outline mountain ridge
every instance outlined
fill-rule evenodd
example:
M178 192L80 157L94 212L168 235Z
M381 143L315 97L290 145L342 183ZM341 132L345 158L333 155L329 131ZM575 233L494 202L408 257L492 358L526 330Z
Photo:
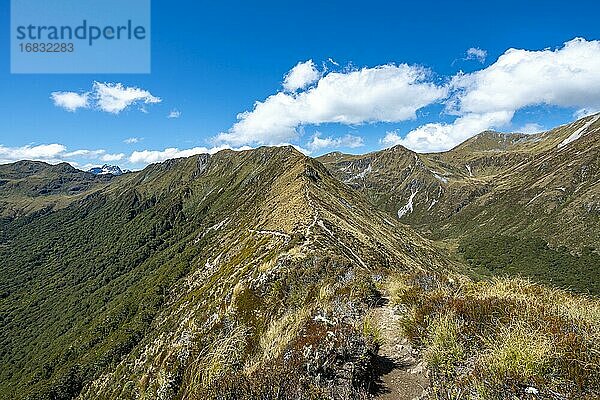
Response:
M98 176L68 167L25 162L0 167L0 179L5 179L0 198L6 217L0 220L0 317L4 328L0 334L0 395L12 398L68 399L161 398L167 399L266 398L280 392L284 398L369 398L377 386L383 362L378 354L378 329L369 318L374 308L392 299L415 352L410 369L428 365L435 374L428 382L433 388L449 379L431 357L438 330L447 330L458 344L457 331L496 322L464 339L485 338L480 345L484 350L498 326L498 312L508 321L527 320L531 316L519 314L523 301L536 304L535 315L542 325L563 324L543 335L554 335L578 323L576 344L560 336L566 350L596 366L594 315L572 315L584 305L596 311L595 300L517 280L500 280L492 275L525 275L548 285L596 293L598 254L594 248L597 220L595 201L598 189L597 122L591 117L540 135L548 141L513 141L502 151L492 151L504 137L486 133L475 149L462 147L446 153L419 154L399 146L359 157L335 153L314 160L290 146L202 154L153 164L140 171L116 176ZM556 359L558 381L547 380L546 387L564 392L575 387L571 369L593 382L596 370L571 365L564 373L562 356ZM478 364L462 360L459 368L479 376ZM555 298L563 299L571 310L556 309ZM589 390L579 384L578 393L597 390L592 382ZM559 148L558 144L578 134L578 138ZM74 193L70 188L83 182L87 185ZM510 394L521 388L504 387ZM39 188L53 187L50 195ZM558 247L546 246L553 239Z
M334 298L350 321L356 319L364 301L374 295L369 283L372 275L390 270L425 270L453 268L454 262L445 256L445 251L402 224L394 223L355 192L339 184L322 165L291 148L262 148L243 152L224 151L211 156L200 155L153 165L140 172L123 175L104 187L57 210L30 218L20 218L4 225L0 257L3 263L1 312L9 322L2 337L3 363L29 372L0 391L17 397L16 389L29 396L68 397L81 391L81 398L111 398L172 390L174 395L185 389L185 385L169 388L161 376L177 376L189 370L193 355L201 354L199 344L179 345L182 336L198 338L206 346L212 346L207 331L218 330L230 336L231 325L248 331L248 344L241 351L247 362L260 357L260 335L296 307L300 324L320 313L330 318L329 304ZM145 384L123 387L117 383L124 379ZM15 370L5 369L2 381L7 382ZM349 324L343 334L361 335ZM257 303L244 306L244 296L255 298ZM333 378L337 385L348 385L347 378ZM357 301L356 316L346 302ZM188 325L189 318L211 324ZM63 332L59 340L49 340L53 332ZM39 268L26 268L33 256ZM88 322L71 326L68 320L83 320ZM40 315L36 321L18 317ZM23 300L31 297L39 299L33 304ZM102 366L103 375L99 376L96 365ZM255 310L248 314L243 307ZM304 284L293 284L299 278Z
M483 132L449 151L440 153L420 154L408 152L403 148L392 148L360 156L338 154L333 158L326 156L319 158L341 180L366 193L375 203L394 214L412 199L413 212L403 214L403 220L414 226L436 227L440 233L447 232L463 208L475 208L474 212L481 214L494 196L523 191L528 192L524 200L505 200L506 205L520 204L524 207L545 200L539 190L534 194L528 195L542 178L552 181L552 189L562 189L566 193L577 193L579 201L586 202L591 213L598 195L596 185L591 179L597 170L598 147L596 138L600 128L599 113L545 132L531 135ZM564 236L553 244L566 244L575 248L596 243L600 240L599 232L594 232L594 236L579 243ZM547 193L546 204L551 207L562 197ZM562 148L558 145L579 132L582 136ZM576 211L580 218L586 218L586 212ZM580 172L573 170L576 165L580 166ZM499 145L505 150L497 151ZM379 168L371 164L380 163ZM515 138L506 142L507 137ZM456 224L462 223L459 217ZM549 236L549 231L543 235Z

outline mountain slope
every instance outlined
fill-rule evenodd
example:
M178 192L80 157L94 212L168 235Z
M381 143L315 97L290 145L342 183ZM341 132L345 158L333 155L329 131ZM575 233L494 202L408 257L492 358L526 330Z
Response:
M66 163L52 165L35 161L20 161L12 164L0 165L0 218L14 218L41 211L62 208L84 195L88 194L97 188L101 188L111 180L111 176L98 176L78 170Z
M220 378L244 371L244 376L288 376L283 357L296 357L310 346L315 351L293 368L294 384L305 382L296 375L306 375L312 391L359 391L368 378L365 374L375 347L357 326L367 304L377 298L374 279L389 270L440 270L455 266L429 241L372 207L361 195L335 180L321 164L288 147L238 152L227 151L166 162L111 180L110 184L49 213L2 222L0 242L0 314L4 327L0 340L2 363L0 394L13 398L80 398L205 397L204 388L225 384ZM332 339L326 326L336 320ZM282 371L263 372L270 366Z
M454 227L469 233L477 225L489 224L494 230L519 231L527 227L545 237L553 244L566 244L575 248L600 242L600 230L586 227L597 227L599 189L597 185L599 150L597 137L600 133L599 115L595 115L545 133L531 135L485 132L444 153L417 154L399 146L362 156L344 155L336 153L318 158L341 180L367 194L374 203L389 212L400 216L401 220L414 226L429 230L441 237L452 233ZM506 220L500 221L486 217L486 209L497 215L497 208L513 208L512 212L498 214ZM465 223L472 225L466 231L462 229ZM529 226L533 219L537 226Z
M366 194L374 204L387 211L398 219L438 239L456 239L472 250L479 245L473 242L483 238L481 253L502 253L501 246L517 245L513 237L535 242L542 258L550 258L549 264L562 266L545 277L550 280L562 279L568 264L581 265L581 279L558 282L585 291L596 272L592 266L596 258L589 248L597 248L600 241L600 148L598 140L600 133L600 113L547 132L531 135L485 132L444 153L417 154L399 146L362 156L331 154L319 158L339 179ZM569 257L569 251L553 251L563 244L570 250L591 255L592 261L584 261ZM494 237L505 244L490 249ZM593 292L599 292L600 287L595 287ZM546 243L550 243L550 249L546 250ZM515 248L515 252L525 251Z

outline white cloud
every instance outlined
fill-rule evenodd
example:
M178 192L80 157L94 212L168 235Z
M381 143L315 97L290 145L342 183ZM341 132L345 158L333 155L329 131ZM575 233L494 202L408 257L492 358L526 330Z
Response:
M167 117L167 118L172 119L176 119L180 117L181 116L181 112L177 110L173 109L175 110L171 110Z
M97 104L100 110L111 113L117 114L133 104L141 102L147 104L160 103L161 99L152 95L149 91L133 87L125 87L120 83L106 83L94 82L93 88Z
M123 142L127 144L133 144L141 142L143 139L144 138L136 137L132 137L125 139Z
M63 108L70 112L74 112L80 108L89 108L89 93L62 92L51 92L51 98L54 102L55 106Z
M545 131L544 127L537 123L527 123L522 126L516 129L515 132L529 134L533 134Z
M304 89L308 86L314 83L322 76L311 59L305 62L300 62L285 75L283 83L283 88L287 91L294 92L300 89Z
M299 136L298 128L308 124L338 123L348 125L376 122L396 122L415 118L417 110L446 97L447 89L426 81L430 74L428 70L422 67L403 64L397 65L390 64L376 67L342 72L333 72L326 74L319 79L315 86L298 93L290 93L280 92L269 97L262 102L256 102L253 110L239 114L237 123L227 132L220 133L214 140L218 143L228 143L233 145L252 144L275 144L293 141Z
M0 145L0 163L11 163L16 161L25 160L43 161L52 164L56 164L62 162L67 162L76 167L80 164L76 160L100 160L104 162L112 162L121 160L125 158L125 154L121 153L114 154L108 153L102 149L96 150L80 149L72 151L68 151L65 145L53 143L55 144L45 144L33 146L29 145L18 147L8 147Z
M63 154L64 157L76 157L93 158L91 159L97 158L103 154L105 154L105 150L95 150L79 149L81 150L77 150Z
M597 113L600 112L600 108L590 107L586 107L588 108L582 108L577 110L574 114L575 118L580 119Z
M55 163L60 162L60 158L65 152L67 148L63 144L46 144L34 146L28 145L20 147L7 147L0 144L0 163L8 163L21 160L45 161Z
M380 138L380 143L386 147L392 147L401 144L402 140L402 136L398 133L399 132L395 130L393 131L387 131L385 136L381 139Z
M148 164L160 162L170 159L188 157L198 154L213 154L221 150L230 149L238 151L251 149L250 147L244 146L234 149L226 145L212 147L214 148L198 147L181 150L177 148L167 148L163 150L151 150L135 151L130 155L129 160L132 164Z
M493 64L482 70L469 74L458 75L454 77L451 84L456 93L450 106L462 113L472 112L477 113L495 112L500 110L513 111L527 106L543 104L564 107L584 108L589 107L600 108L600 41L587 41L583 39L575 39L568 42L561 49L536 51L509 49Z
M322 138L320 132L316 132L312 139L308 144L310 150L315 151L327 148L331 149L347 147L350 148L355 148L362 147L364 144L363 138L359 136L355 136L350 134L337 138L327 137Z
M145 111L143 104L148 104L161 103L161 99L152 95L149 91L134 87L126 87L121 83L106 83L94 82L91 92L80 93L72 92L55 92L51 93L51 98L56 106L64 108L68 111L73 112L80 108L93 108L110 113L117 114L134 104L142 104L140 110Z
M419 127L411 131L403 138L396 132L388 132L381 142L384 146L388 147L393 146L398 144L417 152L431 152L448 150L472 136L485 130L492 128L499 128L509 123L513 116L512 112L501 111L495 113L475 114L471 113L457 118L452 124L440 123L430 123Z
M121 153L113 154L108 153L101 156L101 160L105 162L110 162L119 161L125 158L125 154Z
M582 116L594 110L600 110L600 41L588 41L578 38L565 43L561 48L536 51L509 49L493 64L486 68L469 74L459 74L453 77L449 85L450 97L446 102L446 113L458 115L454 123L430 123L414 129L404 137L388 135L380 141L385 145L401 144L415 151L437 151L448 150L468 138L484 130L501 128L509 125L516 111L529 106L545 105L577 109L576 116Z
M70 152L65 152L60 155L64 158L71 158L75 157L89 159L98 159L105 162L118 161L124 158L125 154L121 153L111 154L102 149L94 150L81 149Z
M480 62L480 63L484 63L486 59L487 55L487 51L479 48L476 48L472 47L467 50L466 55L466 60L476 60Z

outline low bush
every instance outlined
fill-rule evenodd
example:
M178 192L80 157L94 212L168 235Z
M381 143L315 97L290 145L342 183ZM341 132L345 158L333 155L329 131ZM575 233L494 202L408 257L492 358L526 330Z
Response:
M421 350L431 372L432 396L438 399L503 399L526 398L535 392L542 398L595 399L600 397L600 302L593 298L543 286L521 278L494 278L488 281L475 282L461 275L447 275L431 273L420 273L394 277L389 284L392 300L406 312L402 325L404 332L414 345Z

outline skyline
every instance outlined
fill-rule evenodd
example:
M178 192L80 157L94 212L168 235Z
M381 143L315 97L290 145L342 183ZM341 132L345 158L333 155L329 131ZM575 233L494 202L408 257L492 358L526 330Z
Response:
M600 6L584 1L567 9L559 2L545 2L543 6L504 1L501 5L473 5L466 1L450 6L432 2L430 24L438 23L432 32L409 17L419 10L416 4L403 5L381 2L378 13L364 12L355 4L340 6L311 4L300 10L263 1L256 8L241 3L215 4L188 4L176 9L154 2L152 25L152 74L10 75L8 50L1 54L0 104L4 117L0 123L0 163L31 159L56 163L64 160L83 170L106 163L137 170L152 162L226 148L241 149L263 145L292 144L313 157L335 150L353 153L365 153L399 144L418 152L445 151L483 130L535 133L600 110L600 46L592 18ZM506 31L498 32L490 22L476 19L492 11L506 23ZM552 34L539 35L535 28L557 22ZM8 49L9 35L3 29L0 44ZM4 22L8 19L8 5L0 8ZM320 33L302 26L322 26ZM510 14L510 7L520 7L521 12Z

